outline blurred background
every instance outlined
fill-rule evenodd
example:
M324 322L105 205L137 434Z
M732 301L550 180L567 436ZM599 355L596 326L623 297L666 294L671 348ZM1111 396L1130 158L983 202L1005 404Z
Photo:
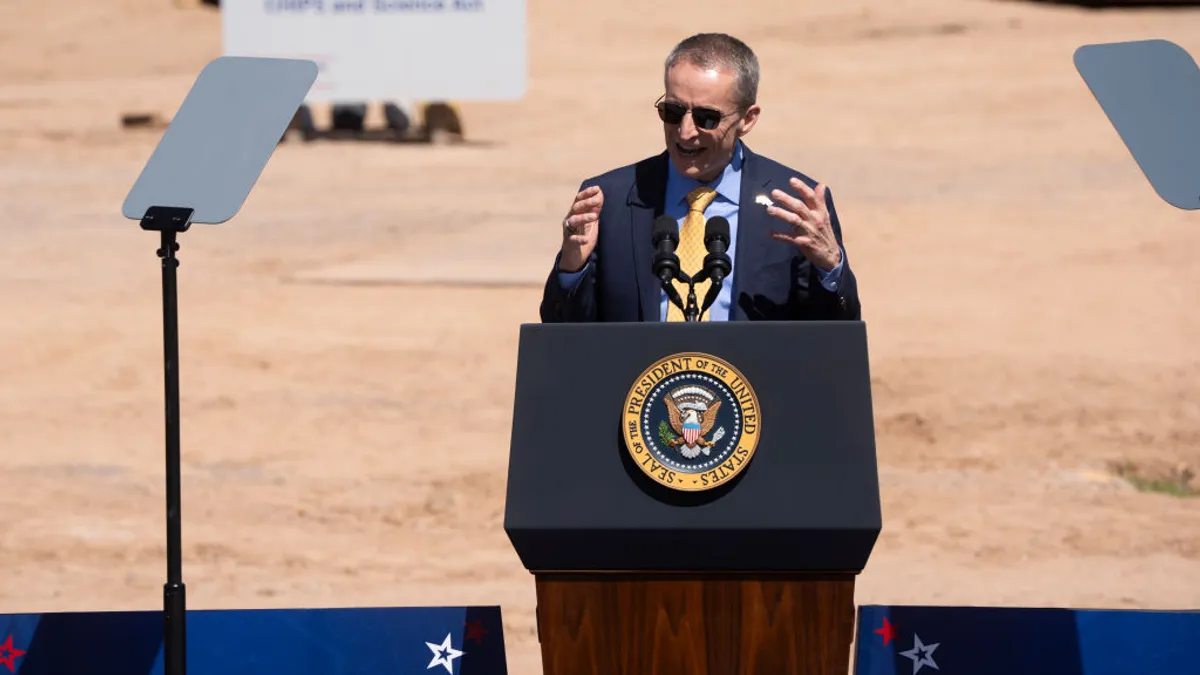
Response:
M662 91L662 61L675 42L698 31L726 31L747 41L760 58L762 119L746 141L752 148L831 185L859 283L870 341L884 530L857 588L856 602L1191 609L1200 606L1200 485L1199 216L1172 208L1156 196L1071 64L1082 44L1162 37L1200 54L1200 9L1186 5L1102 7L1008 0L563 2L527 0L528 83L520 101L378 100L344 124L367 131L347 140L310 133L333 124L334 107L315 103L276 152L238 216L227 224L195 226L179 240L184 570L189 608L501 604L512 672L538 673L533 583L504 536L502 521L518 326L533 320L559 241L559 224L582 179L662 151L662 130L652 105ZM0 480L0 605L4 612L158 609L164 575L161 307L157 237L120 216L121 203L199 71L222 52L221 9L208 3L165 0L8 0L0 5Z

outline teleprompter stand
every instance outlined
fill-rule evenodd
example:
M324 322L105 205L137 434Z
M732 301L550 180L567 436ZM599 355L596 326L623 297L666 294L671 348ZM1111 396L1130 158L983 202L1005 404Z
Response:
M177 236L189 229L192 223L223 223L233 216L243 203L317 76L316 64L306 60L223 57L210 62L201 73L127 197L121 211L126 218L139 220L142 230L159 232L162 281L166 438L167 578L163 594L164 642L164 671L166 675L186 674L186 601L182 570L179 349L177 285Z
M1200 208L1200 69L1189 53L1178 45L1166 40L1153 39L1081 46L1074 54L1075 66L1130 153L1160 198L1179 209L1193 210Z
M157 252L162 261L163 328L166 414L167 571L163 602L164 616L164 668L166 673L186 673L185 585L182 580L180 470L180 451L178 326L176 272L178 267L176 234L188 230L194 209L177 207L150 207L141 221L141 227L146 230L155 230L161 232L161 245Z

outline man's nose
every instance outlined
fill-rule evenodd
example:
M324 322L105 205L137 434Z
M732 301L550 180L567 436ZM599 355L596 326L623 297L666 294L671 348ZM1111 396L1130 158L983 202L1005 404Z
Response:
M679 135L682 140L689 140L698 136L699 134L697 127L695 126L690 110L684 114L679 126Z

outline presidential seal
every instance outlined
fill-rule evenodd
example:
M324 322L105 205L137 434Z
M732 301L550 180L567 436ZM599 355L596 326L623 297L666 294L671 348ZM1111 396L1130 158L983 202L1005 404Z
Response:
M727 362L708 354L689 352L666 356L645 370L631 388L625 401L622 435L627 449L634 461L647 476L665 487L683 491L709 490L725 483L740 473L753 457L760 433L760 412L756 394L743 375Z

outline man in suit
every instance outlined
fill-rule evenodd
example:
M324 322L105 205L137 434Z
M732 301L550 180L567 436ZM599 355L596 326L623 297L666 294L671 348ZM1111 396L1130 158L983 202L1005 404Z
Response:
M590 322L683 321L682 313L669 301L653 271L652 224L662 213L677 218L681 267L692 276L699 271L705 252L703 240L706 219L720 215L730 223L732 269L714 303L699 320L856 320L862 318L855 278L850 269L830 191L812 179L751 150L742 140L752 129L761 111L756 102L759 75L757 57L742 41L724 34L699 34L679 42L665 62L665 92L656 104L667 144L663 153L585 180L562 224L562 245L544 289L540 312L542 322ZM699 305L703 300L707 282L695 289ZM687 299L686 284L677 284L682 299Z

